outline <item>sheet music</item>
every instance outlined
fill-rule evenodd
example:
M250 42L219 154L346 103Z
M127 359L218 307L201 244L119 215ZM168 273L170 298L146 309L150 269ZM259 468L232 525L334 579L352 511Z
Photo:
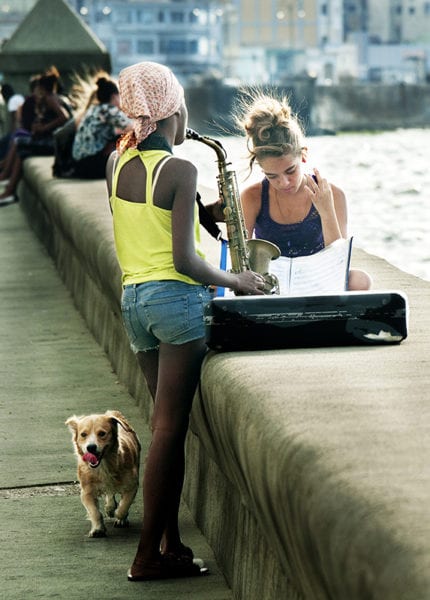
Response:
M352 238L348 239L339 239L319 252L311 255L292 258L280 257L270 263L270 272L279 278L281 295L304 295L322 292L333 292L344 291L347 285L352 243Z
M292 258L282 257L270 262L270 272L278 278L280 285L280 295L307 295L319 293L346 291L347 287L349 269L352 246L352 237L347 239L342 238L337 240L317 253L306 256ZM229 289L219 288L218 296L234 297L234 293ZM231 266L230 257L227 250L226 261L222 263L221 268L229 270Z

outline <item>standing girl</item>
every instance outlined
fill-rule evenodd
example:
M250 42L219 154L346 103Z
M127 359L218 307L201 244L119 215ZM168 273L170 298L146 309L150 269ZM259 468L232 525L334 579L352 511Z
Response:
M245 223L249 236L268 240L278 245L283 256L292 257L309 255L317 252L338 239L347 237L347 205L345 195L342 190L326 180L316 168L311 175L303 172L308 153L303 132L286 99L259 93L243 99L242 111L236 120L247 136L247 145L250 156L250 169L256 161L264 173L263 180L246 188L241 195ZM349 270L348 290L368 290L372 284L368 274L359 270Z
M203 308L210 298L209 284L229 287L243 294L262 294L264 280L260 275L249 271L237 274L222 271L207 263L199 247L199 224L196 219L198 212L196 201L197 171L192 163L172 155L172 147L183 142L186 136L187 110L182 87L169 69L156 63L143 62L124 69L118 76L122 110L133 120L133 129L119 141L117 152L108 160L107 179L113 218L116 249L123 276L122 310L126 329L154 402L152 422L152 439L146 460L143 484L144 514L140 540L135 558L128 575L130 581L201 575L201 570L193 561L193 552L181 542L178 521L178 514L184 475L184 447L192 402L206 350L204 334Z

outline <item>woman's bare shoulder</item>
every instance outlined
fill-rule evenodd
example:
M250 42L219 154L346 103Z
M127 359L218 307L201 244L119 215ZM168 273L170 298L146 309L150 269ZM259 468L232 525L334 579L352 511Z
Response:
M330 182L330 186L332 190L333 196L335 202L344 203L346 202L346 197L344 191L336 185Z
M243 189L241 193L241 198L248 203L252 204L256 204L261 202L261 198L262 184L261 182L256 182Z

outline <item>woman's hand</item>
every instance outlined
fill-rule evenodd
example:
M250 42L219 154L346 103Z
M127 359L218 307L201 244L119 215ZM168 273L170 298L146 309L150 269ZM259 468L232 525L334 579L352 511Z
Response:
M263 295L264 293L265 281L263 276L259 274L252 271L247 270L236 274L237 283L232 289L240 295Z
M39 122L35 122L37 123L33 123L31 129L31 133L35 136L42 134L45 130L45 125Z
M314 172L316 180L312 177L307 177L306 180L305 189L310 195L312 202L319 213L322 216L335 213L335 208L332 188L329 182L321 176L320 172L315 167Z
M342 237L346 237L347 225L346 199L344 193L338 188L332 185L325 179L321 175L317 169L314 169L316 180L312 177L307 176L305 188L311 199L313 204L320 215L324 242L324 245L327 246L336 240Z

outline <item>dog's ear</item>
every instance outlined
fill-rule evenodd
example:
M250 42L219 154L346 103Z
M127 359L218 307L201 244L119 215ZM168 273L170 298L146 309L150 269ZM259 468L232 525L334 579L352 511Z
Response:
M72 433L76 434L77 432L78 423L78 419L76 416L72 416L65 421L65 425L70 429Z

